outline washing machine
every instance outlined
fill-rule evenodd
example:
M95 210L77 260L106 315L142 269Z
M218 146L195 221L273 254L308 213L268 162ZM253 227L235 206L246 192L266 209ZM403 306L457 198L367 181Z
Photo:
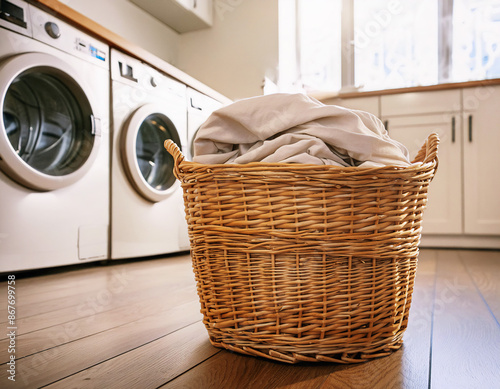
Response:
M172 139L182 150L186 149L187 127L186 86L149 66L117 50L111 49L112 103L112 120L113 124L111 170L111 259L139 258L190 250L181 188L173 173L173 159L164 147L164 140Z
M208 118L212 112L222 107L223 103L198 91L189 87L187 88L188 122L187 126L188 140L188 146L185 152L186 159L191 160L191 162L194 155L194 139L199 128Z
M109 232L109 47L36 7L21 0L2 0L0 9L0 272L7 272L72 264L108 258Z

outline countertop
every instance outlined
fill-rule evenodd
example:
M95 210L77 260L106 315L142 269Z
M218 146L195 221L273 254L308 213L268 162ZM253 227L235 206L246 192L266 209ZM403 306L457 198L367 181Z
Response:
M321 101L338 98L342 99L366 97L415 92L433 91L455 89L474 87L479 87L491 85L500 85L500 78L496 79L492 79L473 81L446 83L424 86L419 86L400 88L366 91L332 92L324 91L326 92L315 92L309 93L309 95Z

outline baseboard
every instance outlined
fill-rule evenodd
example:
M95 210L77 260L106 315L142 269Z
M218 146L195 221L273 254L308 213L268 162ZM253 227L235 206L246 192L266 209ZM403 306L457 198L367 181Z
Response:
M437 248L441 247L446 248L466 248L489 249L500 249L500 236L491 236L469 235L429 235L423 234L421 238L420 248Z

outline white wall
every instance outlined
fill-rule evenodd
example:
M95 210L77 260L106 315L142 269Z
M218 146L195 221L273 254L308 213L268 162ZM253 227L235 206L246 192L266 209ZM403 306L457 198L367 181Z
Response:
M278 0L214 0L214 24L212 28L181 34L179 47L177 67L233 100L262 94L262 85L265 76L276 82L278 63Z
M278 63L278 0L214 0L214 24L212 28L179 34L128 0L61 0L62 2L108 29L182 70L203 83L233 100L262 94L263 81L266 76L276 83Z
M146 12L127 0L60 0L65 4L106 28L171 64L176 66L177 61L179 38L179 34Z

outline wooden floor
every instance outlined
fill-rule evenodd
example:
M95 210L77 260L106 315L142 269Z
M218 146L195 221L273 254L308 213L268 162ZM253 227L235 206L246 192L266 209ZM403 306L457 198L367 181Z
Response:
M202 323L190 260L187 255L93 267L15 279L15 338L9 339L7 302L8 286L6 281L0 284L0 297L4 301L0 306L0 388L159 388L188 388L199 389L222 388L454 388L500 388L500 251L442 250L422 249L420 255L409 326L405 334L403 348L387 357L356 365L316 364L290 365L239 355L212 347ZM8 379L9 347L13 339L15 353L15 383Z

